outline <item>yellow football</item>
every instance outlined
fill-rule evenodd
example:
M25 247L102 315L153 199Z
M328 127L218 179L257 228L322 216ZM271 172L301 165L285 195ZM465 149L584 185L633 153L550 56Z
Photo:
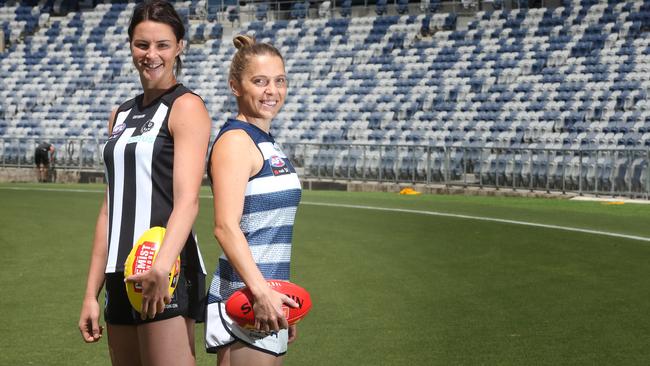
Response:
M124 274L126 278L132 275L143 273L150 269L155 260L159 250L162 244L165 233L165 228L158 226L146 230L134 245L125 262L125 267ZM130 302L134 309L140 312L142 307L142 287L140 283L129 282L125 282L127 295ZM180 271L180 255L172 267L169 277L169 295L172 296L176 288Z

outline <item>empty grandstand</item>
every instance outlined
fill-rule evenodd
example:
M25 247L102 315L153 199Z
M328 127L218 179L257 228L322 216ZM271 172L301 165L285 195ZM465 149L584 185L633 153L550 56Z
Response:
M572 191L648 197L650 190L650 36L650 0L618 1L597 0L531 1L375 1L366 6L355 1L219 2L201 0L174 3L188 20L190 46L184 56L185 67L180 80L204 97L216 129L236 107L227 87L227 72L233 51L232 34L244 32L276 45L285 56L290 85L289 97L272 131L309 178L378 181ZM31 166L33 146L44 137L60 146L59 166L101 171L101 145L107 134L107 116L115 105L136 93L138 82L132 66L125 30L134 4L60 1L1 2L0 15L6 51L0 53L2 86L0 93L0 164L6 167Z

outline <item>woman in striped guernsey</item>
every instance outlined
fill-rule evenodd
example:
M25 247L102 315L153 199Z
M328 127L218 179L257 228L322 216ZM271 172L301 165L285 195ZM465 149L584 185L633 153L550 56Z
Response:
M132 59L142 85L142 94L124 103L112 113L109 123L109 137L103 150L106 169L107 191L97 219L90 266L79 323L79 328L85 342L97 342L101 338L99 292L105 287L104 318L107 324L108 344L113 365L195 365L194 334L195 322L205 320L205 271L192 226L198 211L198 195L205 167L205 157L208 150L211 122L202 99L177 82L185 30L182 21L172 6L165 1L155 0L140 3L135 6L128 30ZM142 284L143 303L139 313L131 307L125 291L124 262L133 245L144 231L154 226L164 226L167 230L160 250L150 270L125 279ZM179 253L181 257L181 270L176 290L171 298L167 291L169 272Z
M287 84L283 58L277 49L268 44L255 42L252 37L240 35L233 40L237 51L231 64L229 83L238 104L238 113L235 119L229 119L221 129L211 151L208 167L214 197L215 225L214 233L223 250L209 290L206 324L206 350L218 354L218 365L280 365L288 343L295 339L296 327L288 325L282 310L283 305L297 307L296 303L288 297L270 289L265 280L270 279L288 280L294 218L301 194L300 183L293 167L270 133L271 122L283 105L287 91ZM224 303L234 291L246 285L254 296L255 329L241 328L225 314Z

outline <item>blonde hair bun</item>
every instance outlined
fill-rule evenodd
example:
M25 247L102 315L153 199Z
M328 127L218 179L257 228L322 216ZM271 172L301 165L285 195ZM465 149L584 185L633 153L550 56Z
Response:
M271 55L279 57L284 67L284 60L280 52L273 46L265 42L257 43L254 35L241 34L233 37L233 43L237 50L234 55L230 67L229 76L229 80L233 80L241 82L241 76L246 68L247 68L251 57L263 55Z
M233 40L233 43L236 49L240 49L254 45L256 42L254 37L249 35L241 34L236 36L235 36Z

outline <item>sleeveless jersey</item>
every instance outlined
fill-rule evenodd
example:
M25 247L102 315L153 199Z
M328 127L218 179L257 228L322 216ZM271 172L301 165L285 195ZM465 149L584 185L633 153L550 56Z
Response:
M125 261L132 247L144 231L154 226L166 227L173 207L173 176L174 142L169 129L168 120L173 103L179 96L192 91L179 84L166 92L147 106L142 105L143 94L126 102L117 109L111 133L103 149L106 179L108 183L108 254L106 273L123 272ZM188 270L205 272L203 262L193 229L181 253L181 266Z
M291 249L294 219L301 196L300 182L294 168L286 156L275 142L272 136L253 125L248 123L230 119L221 129L215 142L227 131L238 129L244 130L257 146L264 160L261 170L247 182L240 227L245 236L254 259L264 278L269 279L289 280ZM208 304L225 300L235 291L246 285L230 264L226 256L223 253L219 259L209 291ZM210 176L210 162L207 169Z

